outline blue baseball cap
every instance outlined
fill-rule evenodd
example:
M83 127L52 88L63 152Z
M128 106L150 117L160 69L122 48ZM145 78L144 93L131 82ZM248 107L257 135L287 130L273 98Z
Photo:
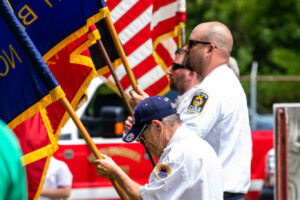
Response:
M138 104L137 105L134 110L134 114L133 125L132 127L127 134L123 137L123 141L127 143L128 143L132 142L138 138L145 128L147 124L153 120L157 120L173 114L176 113L176 107L167 97L157 96L152 96L154 97L149 97L145 99Z

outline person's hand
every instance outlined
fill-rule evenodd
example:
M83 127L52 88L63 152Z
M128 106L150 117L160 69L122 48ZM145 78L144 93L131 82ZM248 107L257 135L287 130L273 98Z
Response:
M96 166L96 171L100 176L108 178L113 178L119 169L119 168L115 162L108 156L104 154L100 154L103 156L103 159L98 159L93 161L93 165L94 163Z
M133 117L132 116L128 116L127 120L125 122L124 129L124 133L127 134L128 132L132 127L133 121Z
M140 102L146 98L150 96L145 92L138 86L137 85L136 91L132 90L129 92L132 98L131 99L130 103L133 108Z

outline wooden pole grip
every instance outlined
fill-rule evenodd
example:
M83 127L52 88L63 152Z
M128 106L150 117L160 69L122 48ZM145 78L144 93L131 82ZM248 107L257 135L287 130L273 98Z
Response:
M80 120L76 114L73 108L69 102L66 97L62 97L60 100L63 105L69 114L72 119L79 130L82 136L85 140L90 149L94 155L97 159L102 159L103 157L100 153L97 147L93 141L92 140L89 134ZM126 194L124 192L115 180L111 179L109 179L119 195L122 200L126 200L127 198Z
M114 79L121 94L123 100L125 104L130 115L133 116L133 111L129 103L126 98L122 87L120 83L116 74L115 73L109 57L101 40L97 40L97 43L99 47L99 49L106 62L107 63L111 73ZM143 145L146 151L149 156L149 158L154 168L156 165L155 161L154 159L147 147L145 146L144 142L141 142Z

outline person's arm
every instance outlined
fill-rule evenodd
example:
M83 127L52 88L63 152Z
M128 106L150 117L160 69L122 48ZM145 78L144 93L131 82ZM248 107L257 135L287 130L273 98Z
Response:
M210 131L215 125L218 120L220 115L221 105L219 101L215 96L203 91L199 89L190 94L185 104L178 109L177 110L184 125L188 126L192 130L196 130L197 134L202 138L205 138ZM198 104L197 98L203 96L200 104Z
M111 158L107 156L102 154L104 158L95 160L94 163L97 167L96 171L99 175L104 177L109 178L116 180L121 187L126 193L129 197L130 199L135 200L141 200L142 198L140 194L140 187L142 186L132 180Z
M53 156L50 161L49 168L55 169L55 173L50 176L55 176L55 183L56 187L54 188L50 188L44 187L43 191L41 192L41 196L43 196L49 198L64 198L64 199L69 197L71 193L72 181L73 176L71 172L66 163L62 162L64 161L56 160ZM46 179L52 180L50 179L53 177L48 177L49 174L47 174Z
M68 198L70 195L71 190L71 186L60 186L56 189L46 189L46 188L42 191L41 196L51 198Z

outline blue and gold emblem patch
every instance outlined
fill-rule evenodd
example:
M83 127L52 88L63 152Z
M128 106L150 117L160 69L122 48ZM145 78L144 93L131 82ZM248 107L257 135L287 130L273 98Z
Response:
M155 174L157 178L161 180L168 177L171 173L171 167L170 169L169 165L165 164L158 164L155 169Z
M205 92L201 91L197 91L193 96L193 97L190 104L189 105L187 109L188 112L201 113L201 112L203 109L209 97L208 96Z

